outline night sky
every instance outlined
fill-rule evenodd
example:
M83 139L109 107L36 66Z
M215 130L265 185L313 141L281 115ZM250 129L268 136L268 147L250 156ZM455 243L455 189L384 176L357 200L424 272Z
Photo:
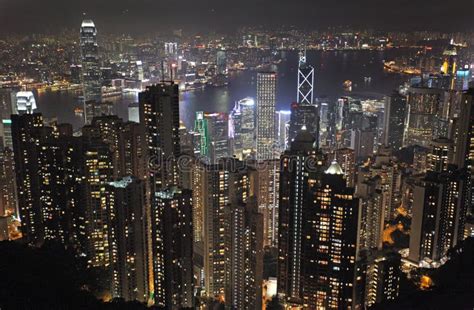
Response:
M83 11L105 31L136 32L147 30L162 30L168 27L202 30L216 29L223 30L231 30L243 25L295 25L312 28L332 26L350 26L389 30L408 30L417 29L459 31L473 29L472 14L474 7L474 0L358 0L219 0L183 0L173 1L151 0L0 0L0 32L7 33L58 32L65 28L77 28L81 21Z

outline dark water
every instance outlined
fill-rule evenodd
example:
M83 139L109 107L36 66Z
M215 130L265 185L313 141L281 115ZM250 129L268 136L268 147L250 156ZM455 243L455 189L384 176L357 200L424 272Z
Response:
M307 62L315 67L315 97L323 97L329 104L342 95L378 97L388 94L406 80L405 76L383 72L383 60L390 60L406 52L402 50L391 50L389 51L309 51L307 55ZM255 97L256 91L256 71L245 71L231 74L228 87L216 88L209 87L203 90L185 92L181 96L181 105L180 109L181 117L188 128L193 126L195 111L218 112L227 112L233 107L234 102L247 96ZM82 126L82 119L74 114L74 109L82 105L75 99L76 94L68 92L47 92L39 95L38 102L39 109L46 118L57 117L59 122L65 122L72 123L76 129ZM290 104L296 99L297 70L298 58L297 52L285 52L281 63L278 67L279 78L278 83L277 109L289 109ZM116 113L126 120L128 104L138 100L136 95L130 94L121 98L109 100L114 102ZM343 90L342 83L346 80L351 80L353 84L353 90L350 94ZM372 77L371 84L364 82L364 77Z

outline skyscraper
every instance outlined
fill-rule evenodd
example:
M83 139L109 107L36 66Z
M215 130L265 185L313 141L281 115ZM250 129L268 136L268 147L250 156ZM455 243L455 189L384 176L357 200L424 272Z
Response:
M26 241L32 244L40 245L47 240L54 240L64 244L75 246L81 254L86 254L90 260L98 265L107 263L108 253L101 252L97 257L95 249L100 248L108 242L100 245L94 244L98 239L107 238L107 233L100 228L108 227L104 209L97 208L96 202L100 200L100 190L93 191L92 182L100 188L104 185L103 181L112 177L112 173L106 173L104 161L86 161L94 154L89 146L96 145L100 142L72 137L72 132L65 130L65 126L58 125L54 127L44 126L41 114L13 115L12 123L16 172L18 187L18 192L19 211L22 222L21 229ZM111 158L107 157L105 161L107 167ZM100 144L106 148L103 152L108 152L107 145ZM98 165L104 170L96 169ZM92 175L87 174L93 169Z
M154 296L155 305L170 309L192 308L194 304L193 261L192 192L189 190L183 190L176 187L172 187L154 193L154 197L152 205L151 220L152 257Z
M474 88L471 88L463 94L461 99L460 116L458 123L458 133L456 139L455 164L460 168L467 170L467 177L463 197L466 207L471 206L469 212L473 213L474 199L474 123Z
M359 129L352 129L351 132L351 147L355 152L355 157L357 161L361 161L365 160L369 157L373 156L374 152L374 148L376 133L374 130L368 129L363 130Z
M12 149L8 148L4 148L0 153L0 216L11 214L18 216L18 208L17 197L16 182L14 166L14 157Z
M389 149L379 149L378 153L374 156L374 161L370 167L360 167L357 180L357 187L363 187L362 183L366 181L370 181L370 179L378 176L380 179L381 193L383 201L382 204L385 210L383 212L385 221L388 221L394 218L397 209L400 205L400 188L401 176L400 169L397 163L391 155Z
M203 226L204 283L206 295L211 298L215 298L219 300L223 300L225 295L226 283L226 271L225 258L226 252L225 241L226 237L225 222L225 210L230 205L238 205L246 202L249 196L250 182L248 175L248 167L242 162L232 158L221 159L218 164L208 164L202 163L198 170L197 180L195 180L193 189L200 198L200 205L196 205L203 218L202 222Z
M401 95L397 92L394 92L392 95L385 97L384 122L384 145L388 147L392 148L392 150L397 151L402 148L403 144L403 135L405 127L406 114L407 108L407 103L406 96Z
M110 233L109 229L110 225L110 220L108 212L106 199L108 195L105 189L107 183L113 181L114 169L113 164L113 157L108 145L96 140L87 143L85 146L82 161L83 159L84 197L84 226L85 228L84 235L86 239L86 252L89 264L93 266L106 266L110 265Z
M12 115L12 127L13 145L17 183L19 208L22 225L22 232L26 241L33 244L41 244L44 240L44 229L42 222L40 203L41 194L40 189L38 150L40 142L43 138L43 134L49 134L43 130L43 119L41 114L27 114L23 115Z
M301 51L299 55L297 95L297 101L291 105L291 117L290 121L288 143L290 144L292 140L296 137L298 133L304 127L315 137L317 145L319 145L319 111L318 107L314 101L314 68L306 63L306 51Z
M246 204L231 204L225 210L225 232L226 236L225 241L226 261L226 294L225 302L228 307L232 309L262 309L262 287L263 265L263 216L259 213L255 200Z
M290 138L289 140L290 121L291 117L291 112L289 111L281 110L276 112L276 135L279 151L283 153L290 144L291 140Z
M208 158L209 154L209 139L210 139L208 131L207 119L204 116L204 112L200 111L196 112L196 116L194 129L199 135L199 141L198 141L200 152L200 156L204 158Z
M275 117L276 95L276 90L277 76L276 72L258 72L257 75L257 160L264 160L274 158L275 138Z
M218 75L226 75L227 73L227 62L226 51L224 50L219 50L218 52L217 50L216 61L216 70Z
M464 232L465 204L462 194L462 189L464 188L465 176L454 166L449 166L448 169L442 172L435 172L429 171L425 177L417 182L414 189L413 200L413 212L410 237L410 246L409 259L415 263L425 267L436 267L443 263L446 259L447 251L463 239Z
M319 111L317 105L313 103L293 103L291 106L291 113L289 125L289 133L288 138L290 145L292 140L294 140L300 131L304 128L314 137L318 146L319 146Z
M114 114L113 116L104 116L94 117L90 125L84 126L82 130L83 136L89 139L97 139L108 145L112 153L114 169L114 178L116 179L132 175L142 179L146 178L147 164L147 148L144 128L143 124L131 122L124 122Z
M341 167L345 173L348 188L349 187L355 187L356 170L356 166L355 151L350 148L341 148L335 150L334 153L329 156L331 158L335 158L337 162L341 165Z
M234 109L231 112L229 119L229 136L232 140L232 154L242 160L246 158L251 154L255 152L255 101L251 98L245 98L236 102Z
M443 91L439 89L410 87L408 94L408 108L405 133L404 134L404 146L414 145L427 146L434 136L437 122L437 117L440 115L442 106L441 104L442 100Z
M401 259L400 254L391 252L386 253L378 251L369 254L367 265L367 270L365 294L365 303L366 307L370 307L374 305L395 300L398 296L400 287L401 271L400 267L401 263Z
M314 104L314 91L313 93L314 85L314 68L307 64L306 55L306 51L301 51L299 54L298 77L297 103L303 104L307 104L311 105Z
M230 145L229 140L229 118L228 114L224 113L204 113L204 118L206 119L208 139L207 138L208 146L208 159L210 163L216 163L222 158L229 157L230 155L229 149Z
M361 307L362 297L362 284L359 267L357 260L358 254L359 205L357 200L354 196L354 189L347 187L342 168L334 161L322 176L320 185L312 189L310 201L314 201L311 209L309 209L306 217L306 225L303 235L305 239L304 251L305 255L303 260L305 272L303 286L304 305L309 309L355 309Z
M259 211L263 216L263 224L264 228L263 232L264 236L264 246L278 246L278 225L279 203L280 165L280 159L272 159L258 162L257 161L255 169L252 170L251 179L256 189L256 195L258 198L258 205Z
M16 94L16 101L15 112L19 114L32 114L37 108L36 101L33 92L29 91L21 91L17 93Z
M179 130L180 126L179 117L179 93L177 84L162 82L162 83L147 87L145 91L139 94L140 114L140 121L145 128L146 141L150 163L150 174L152 185L152 191L171 186L179 185L179 176L177 164L177 160L181 153L180 148L180 141Z
M311 187L316 186L319 179L323 164L320 156L315 146L315 139L309 132L302 130L292 142L290 149L281 156L280 188L279 199L278 257L278 292L288 303L302 306L304 302L305 268L306 257L304 251L307 234L308 210L312 209L313 205L309 195Z
M431 150L427 155L427 169L431 171L440 172L444 171L448 169L449 164L453 163L454 147L453 142L446 138L438 138L433 140L430 144Z
M80 31L80 45L82 64L82 82L83 86L84 102L93 101L100 103L101 101L101 77L99 53L97 38L97 30L93 20L83 20ZM89 123L95 115L93 111L86 105L84 107L85 122Z
M360 231L360 247L366 249L382 249L383 241L383 233L385 221L385 214L384 216L385 209L383 204L384 200L384 195L382 191L382 183L380 175L368 179L358 185L356 195L359 199L359 206L361 214Z
M148 253L147 234L146 201L145 184L140 180L129 176L106 184L106 191L107 209L109 213L110 225L109 229L111 266L111 291L113 297L123 298L128 301L136 300L142 302L147 302L149 293Z

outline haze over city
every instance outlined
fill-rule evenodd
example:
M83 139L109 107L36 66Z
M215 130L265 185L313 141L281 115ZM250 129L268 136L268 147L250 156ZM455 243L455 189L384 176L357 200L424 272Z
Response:
M317 2L310 0L297 0L293 1L279 0L252 0L230 1L207 0L203 1L183 0L176 3L165 1L141 0L114 0L96 1L92 0L74 1L48 0L43 1L27 0L0 0L0 33L25 33L43 32L58 33L65 29L73 29L81 21L83 13L101 25L101 29L110 32L129 32L133 33L161 31L170 27L219 32L223 30L230 31L243 26L256 26L269 27L293 25L310 29L332 27L345 27L368 28L383 30L442 30L449 31L472 30L472 0L455 0L448 3L442 0L424 1L408 1L400 0L386 1L366 0L356 1L344 0Z

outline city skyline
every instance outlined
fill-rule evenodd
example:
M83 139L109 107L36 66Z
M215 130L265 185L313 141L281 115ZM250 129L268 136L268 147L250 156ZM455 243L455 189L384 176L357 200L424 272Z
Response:
M0 281L0 308L112 308L184 310L191 309L267 310L360 309L407 309L452 304L454 308L471 308L473 273L474 239L474 34L462 27L457 33L430 31L372 31L367 28L377 22L354 9L359 21L366 18L366 28L360 32L332 28L322 32L297 28L264 29L251 26L252 16L264 8L271 17L260 21L269 25L288 4L267 8L266 0L253 4L209 2L201 7L224 19L228 9L256 9L243 23L248 25L228 35L177 29L161 30L165 34L136 36L106 33L115 22L83 15L74 32L18 38L13 34L0 42L0 247L6 248L0 259L5 281ZM115 1L108 14L122 10L122 24L138 13L146 25L149 13L127 8L131 1ZM435 18L438 2L426 6L406 4L398 7L408 20L423 11ZM291 16L303 19L315 13L309 1L299 0L288 7L308 6L307 12ZM343 2L326 6L328 19L332 7L343 10L355 7ZM18 278L8 268L24 261L39 261L17 268ZM161 4L145 3L156 18ZM195 7L184 0L180 18ZM370 5L369 16L377 7L372 0L365 0ZM175 7L168 3L168 17L173 17ZM56 5L55 12L62 6L51 0L43 5ZM378 15L390 21L390 13ZM74 2L70 9L81 11Z

